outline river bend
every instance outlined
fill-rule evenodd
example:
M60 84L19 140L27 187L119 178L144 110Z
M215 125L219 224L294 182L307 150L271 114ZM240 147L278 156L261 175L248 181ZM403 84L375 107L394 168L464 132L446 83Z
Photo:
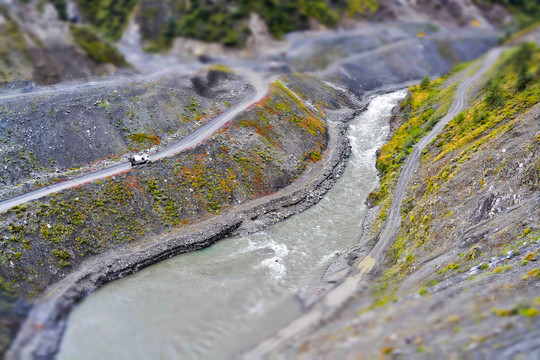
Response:
M265 230L248 236L225 239L204 250L180 255L147 268L134 275L109 283L80 303L70 314L58 359L127 359L220 358L261 341L300 314L300 306L294 295L301 288L319 279L337 252L355 245L362 235L362 222L366 211L365 198L378 183L375 161L376 150L382 146L388 135L391 110L407 93L403 90L374 98L366 110L349 123L348 135L352 146L352 154L345 173L319 204Z

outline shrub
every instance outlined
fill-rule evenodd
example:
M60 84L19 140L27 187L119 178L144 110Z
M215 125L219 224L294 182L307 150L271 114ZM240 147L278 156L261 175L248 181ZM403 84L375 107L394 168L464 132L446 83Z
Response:
M90 27L86 26L81 26L71 25L70 29L76 42L86 53L92 59L99 63L111 63L118 66L123 66L127 64L124 58L113 45L100 39Z
M461 124L465 118L465 116L463 112L461 113L459 113L454 120L457 124Z
M431 131L436 124L437 124L440 119L436 117L432 117L424 126L425 133Z
M424 76L420 84L420 86L422 89L426 89L430 87L431 83L431 81L430 77L426 75L427 76Z
M415 143L414 139L415 138L411 136L407 138L404 143L404 148L407 150L413 147L414 143Z
M517 76L517 80L516 89L518 91L523 91L527 86L531 79L527 72L527 66L524 62L520 64Z
M67 7L66 1L64 0L51 0L51 2L54 6L58 14L59 19L64 20L68 20Z
M156 135L150 135L143 133L136 133L131 135L130 136L131 140L140 146L147 146L149 147L153 145L158 145L161 143L161 139Z
M487 92L485 100L491 107L498 107L504 105L504 95L499 83L499 82L491 78L486 84Z

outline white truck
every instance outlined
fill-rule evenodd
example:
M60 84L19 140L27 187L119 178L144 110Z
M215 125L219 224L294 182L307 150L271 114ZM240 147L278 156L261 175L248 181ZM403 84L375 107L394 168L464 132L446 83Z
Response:
M133 154L129 156L129 162L130 160L132 166L138 166L150 163L150 160L148 155L146 154Z

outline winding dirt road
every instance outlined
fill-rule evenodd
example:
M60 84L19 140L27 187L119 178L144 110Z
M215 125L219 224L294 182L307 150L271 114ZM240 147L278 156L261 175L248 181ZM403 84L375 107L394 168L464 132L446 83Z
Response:
M394 240L401 226L401 209L406 190L418 165L422 151L443 129L450 121L468 106L468 90L498 59L502 52L503 48L495 48L485 56L482 66L477 72L463 80L458 87L452 104L446 116L438 122L431 132L419 141L414 147L413 151L406 161L396 187L388 217L384 227L377 240L375 245L362 261L350 272L343 282L330 291L327 295L301 316L296 319L277 333L243 355L247 359L256 359L267 358L283 349L290 342L314 329L320 324L328 320L340 310L358 289L360 285L365 283L369 274L376 272L384 264L385 250Z
M468 106L467 95L470 88L497 60L502 52L502 48L495 48L486 55L482 66L477 72L463 80L460 84L457 90L452 104L445 117L438 122L431 131L416 144L413 151L407 159L404 165L393 195L393 199L385 225L376 244L368 256L374 258L376 264L380 264L384 259L384 249L393 242L401 226L401 207L406 193L406 189L412 178L413 174L418 166L421 154L428 144L431 143L447 124Z
M241 102L222 114L216 117L190 134L149 156L151 161L156 161L168 157L173 156L187 149L198 145L224 126L240 113L245 110L251 105L261 100L268 92L271 79L264 80L255 73L243 69L240 73L254 86L255 92ZM18 196L0 202L0 212L3 212L11 208L46 196L67 189L79 186L87 183L106 178L131 170L133 166L128 162L123 162L116 165L94 172L80 176L58 183L46 186ZM62 88L61 91L66 90Z

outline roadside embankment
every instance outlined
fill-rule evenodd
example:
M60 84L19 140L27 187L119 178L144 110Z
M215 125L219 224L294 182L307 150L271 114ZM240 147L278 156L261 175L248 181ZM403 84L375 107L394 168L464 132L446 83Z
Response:
M448 72L459 63L471 61L485 53L496 44L497 39L494 31L473 31L461 29L457 29L451 33L436 33L430 36L422 37L410 37L405 40L389 44L373 50L359 53L335 62L325 69L324 73L329 80L346 88L358 96L368 91L397 83L421 79L424 75L439 76Z

